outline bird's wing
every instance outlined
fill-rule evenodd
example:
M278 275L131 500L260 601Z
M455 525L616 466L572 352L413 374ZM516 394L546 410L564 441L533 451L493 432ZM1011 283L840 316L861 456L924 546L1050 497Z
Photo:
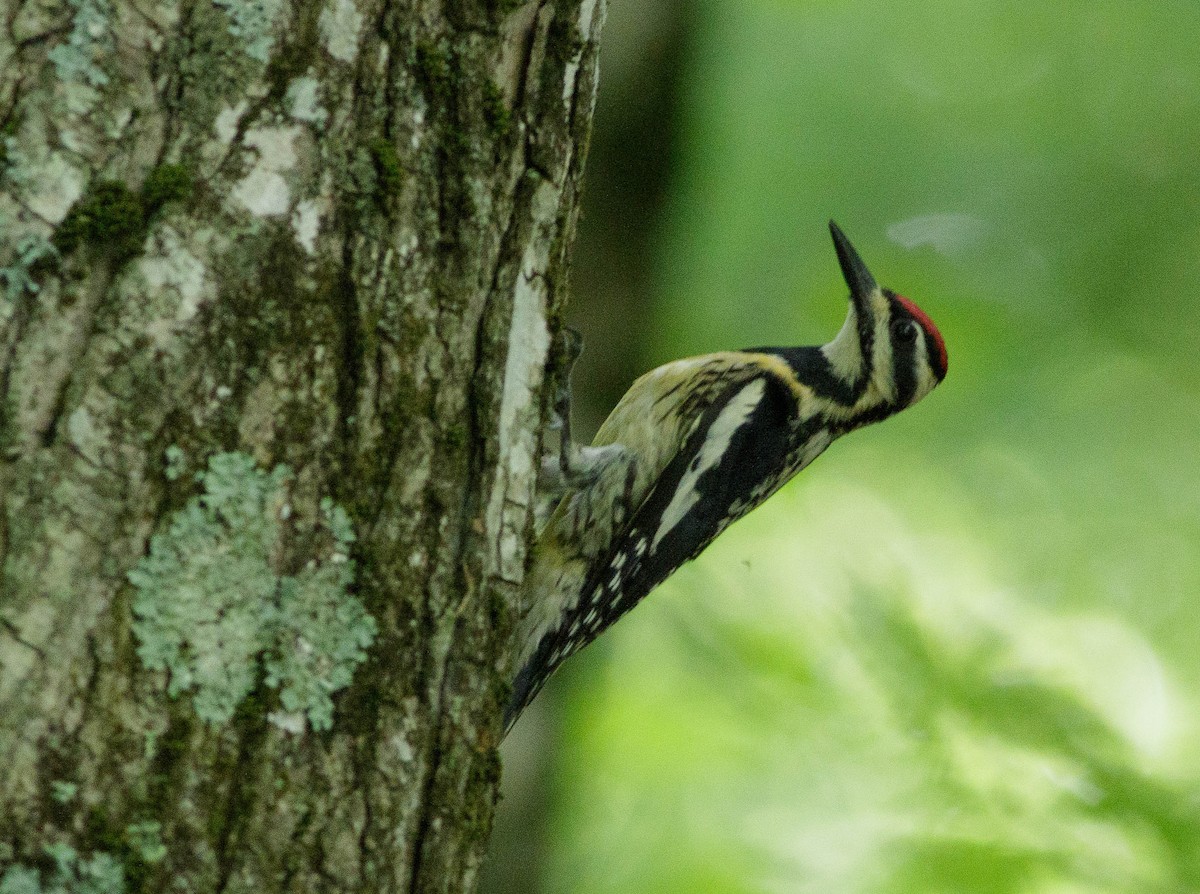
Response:
M645 394L664 394L661 382L650 390L640 379L613 412L633 413L615 429L624 431L642 419L669 425L676 419L693 419L669 456L659 455L653 474L620 531L607 539L604 551L580 567L573 608L558 610L556 627L540 631L515 682L508 716L514 719L563 660L609 626L684 563L699 554L727 525L751 510L775 489L754 491L754 482L779 483L775 465L792 461L791 445L796 442L798 394L793 382L758 360L762 355L733 354L734 360L713 376L711 362L698 367L712 382L683 381L680 400L706 400L705 407L660 409ZM814 445L801 431L798 443ZM677 369L666 372L672 375L695 372ZM650 477L640 469L637 478Z

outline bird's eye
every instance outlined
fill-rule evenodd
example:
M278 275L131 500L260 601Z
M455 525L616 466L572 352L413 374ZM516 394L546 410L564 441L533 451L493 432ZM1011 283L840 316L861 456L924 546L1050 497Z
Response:
M914 320L908 319L900 319L893 322L892 327L892 334L894 339L899 342L906 343L910 343L916 340L918 329L918 325Z

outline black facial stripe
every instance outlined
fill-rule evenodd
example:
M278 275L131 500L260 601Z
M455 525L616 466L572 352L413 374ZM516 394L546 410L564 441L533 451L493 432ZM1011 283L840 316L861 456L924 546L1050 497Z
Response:
M915 393L917 385L916 370L916 339L897 338L897 327L905 325L918 325L909 313L897 299L895 293L885 288L884 292L888 300L890 323L889 335L892 352L892 373L896 389L895 407L899 408L907 405Z
M874 363L873 348L875 336L874 318L868 314L857 314L857 322L859 341L864 362L864 366L862 378L864 382L870 379L874 371Z
M891 325L891 336L893 340L899 343L910 343L915 341L920 327L912 320L904 318L896 318Z
M912 341L903 342L893 339L892 351L893 365L893 374L896 387L896 397L895 402L898 407L906 406L911 400L916 391L917 384L916 371L916 343Z
M844 406L852 406L861 396L866 384L867 376L863 375L853 382L847 382L835 374L826 356L818 347L807 346L803 347L766 347L747 349L752 352L770 354L781 358L793 369L798 380L811 388L818 397L830 400Z

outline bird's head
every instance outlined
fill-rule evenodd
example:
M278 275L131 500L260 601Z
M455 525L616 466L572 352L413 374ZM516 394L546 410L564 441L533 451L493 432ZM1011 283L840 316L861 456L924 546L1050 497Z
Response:
M932 320L911 300L879 286L848 238L834 222L830 220L830 229L843 275L850 290L850 305L846 321L836 338L822 348L835 373L861 396L861 410L887 407L894 412L917 403L944 378L947 370L947 354L944 340Z

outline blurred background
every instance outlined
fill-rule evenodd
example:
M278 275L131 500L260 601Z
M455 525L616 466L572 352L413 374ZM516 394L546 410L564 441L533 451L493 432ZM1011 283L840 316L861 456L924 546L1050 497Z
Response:
M503 747L505 788L483 892L977 892L981 894L1102 894L1200 891L1200 253L1200 4L1167 0L864 2L841 0L610 0L599 105L574 270L571 321L586 337L575 380L577 434L588 436L636 375L669 359L723 348L828 341L845 317L846 293L825 228L831 216L843 226L881 282L914 299L937 321L950 349L949 377L920 407L842 441L558 673Z

